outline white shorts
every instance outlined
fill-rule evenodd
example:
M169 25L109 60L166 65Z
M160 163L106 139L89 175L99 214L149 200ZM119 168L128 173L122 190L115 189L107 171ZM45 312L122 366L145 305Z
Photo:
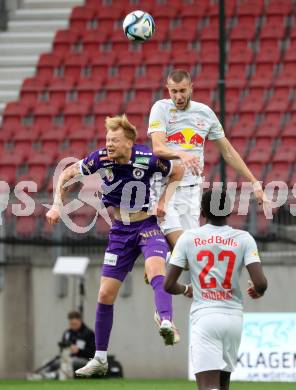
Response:
M176 231L181 230L185 230L195 228L199 226L200 211L201 195L201 185L197 184L192 186L179 186L176 190L169 202L166 209L166 215L163 222L158 221L158 222L163 233L166 234Z
M190 356L194 374L206 371L217 370L231 372L235 369L242 332L243 319L242 315L235 315L220 313L211 313L202 316L196 320L193 319L191 323L190 344Z

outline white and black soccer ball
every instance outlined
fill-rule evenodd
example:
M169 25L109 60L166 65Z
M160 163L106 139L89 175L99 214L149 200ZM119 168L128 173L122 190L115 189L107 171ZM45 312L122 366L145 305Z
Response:
M125 18L123 22L123 29L124 33L129 40L145 41L151 38L154 33L155 29L155 24L152 16L146 12L140 10L136 10L128 14Z

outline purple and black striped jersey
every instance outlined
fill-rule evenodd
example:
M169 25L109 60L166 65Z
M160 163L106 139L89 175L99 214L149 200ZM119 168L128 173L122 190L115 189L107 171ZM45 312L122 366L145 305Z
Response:
M80 161L80 170L82 175L90 175L98 171L104 183L102 187L103 192L102 201L106 207L113 206L129 211L148 210L149 206L150 191L153 177L157 174L162 177L166 177L171 173L172 167L172 161L161 159L153 155L152 151L148 146L136 144L132 149L131 160L126 164L119 164L111 160L106 159L107 155L106 148L99 149L93 152L87 157Z

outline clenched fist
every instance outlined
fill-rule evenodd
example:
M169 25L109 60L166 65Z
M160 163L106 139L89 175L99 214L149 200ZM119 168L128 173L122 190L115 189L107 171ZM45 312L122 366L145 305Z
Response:
M52 225L57 224L59 222L61 215L60 209L56 206L52 206L48 211L46 214L46 218L49 224Z

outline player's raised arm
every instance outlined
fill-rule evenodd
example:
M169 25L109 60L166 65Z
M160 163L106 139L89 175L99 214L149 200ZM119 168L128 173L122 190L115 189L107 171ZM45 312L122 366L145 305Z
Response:
M58 223L61 215L61 208L63 204L67 190L65 184L71 179L79 175L81 175L80 166L79 162L73 164L68 167L60 174L56 188L54 198L54 202L50 210L47 212L46 217L49 224L54 224Z
M263 204L267 200L264 193L260 183L252 173L243 160L239 154L234 148L226 137L213 140L217 146L225 161L238 173L244 177L253 184L254 194L259 205Z

